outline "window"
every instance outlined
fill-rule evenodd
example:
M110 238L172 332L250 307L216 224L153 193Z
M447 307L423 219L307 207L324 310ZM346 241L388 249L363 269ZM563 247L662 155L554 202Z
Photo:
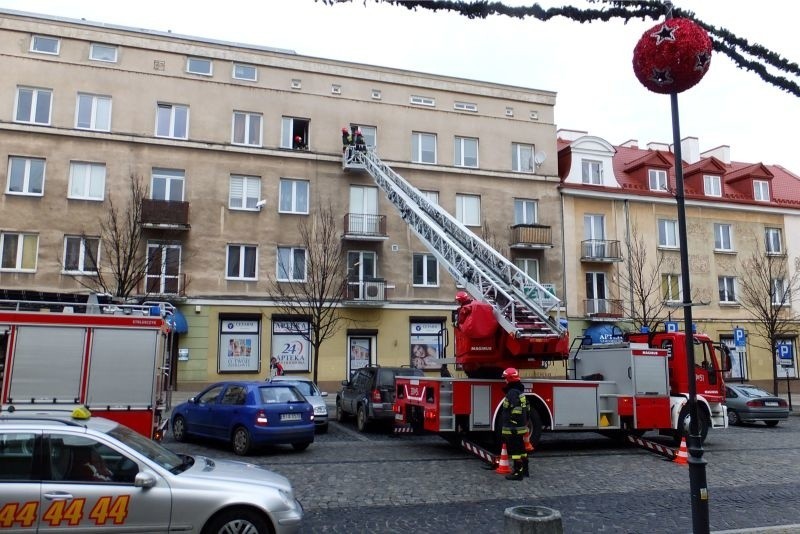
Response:
M375 148L377 145L377 127L373 126L359 125L355 124L351 124L351 132L357 129L361 130L365 145L370 148Z
M50 125L50 120L52 97L52 91L48 89L22 87L18 87L15 114L15 121L20 122L46 125Z
M478 112L478 108L477 104L464 102L460 102L456 101L454 104L454 109L460 111Z
M262 124L262 115L257 113L235 111L233 114L232 143L242 145L261 146Z
M470 195L456 194L456 217L458 221L467 226L481 226L480 205L480 197L475 195Z
M435 106L435 99L430 97L416 96L412 95L410 98L410 103L413 105L419 105L433 107Z
M733 249L732 245L731 224L726 224L714 223L715 246L715 251L732 251Z
M582 245L582 257L589 258L606 258L609 253L605 235L605 219L604 215L598 214L584 214L584 242Z
M43 192L45 169L45 160L37 158L28 158L11 156L9 159L8 179L6 192L10 194L37 195L41 196Z
M754 199L760 201L770 201L769 190L769 183L766 181L758 180L754 180L753 183L754 195Z
M538 203L536 200L516 199L514 201L514 224L536 224L538 219Z
M304 180L284 179L283 177L280 181L279 204L279 213L284 213L309 214L309 182Z
M600 313L608 313L611 311L609 302L606 296L606 277L605 273L599 272L587 272L585 276L586 284L586 293L587 299L586 310L587 314L592 315Z
M670 302L682 301L682 289L681 274L661 274L661 281L662 295L665 301L672 301Z
M146 273L145 279L146 283L146 293L151 294L181 294L181 246L176 244L154 243L148 243Z
M277 279L280 281L290 281L301 282L306 280L306 252L304 248L286 247L278 247L277 270Z
M649 169L648 172L649 182L649 186L650 190L655 191L667 191L667 173L665 170L657 169Z
M156 128L156 136L161 137L168 137L182 139L186 139L188 135L189 108L186 106L160 103L157 107Z
M58 55L60 48L60 39L53 37L37 35L33 35L31 40L30 51L47 54Z
M228 279L251 280L256 280L257 251L257 247L253 245L227 245L227 255L226 276Z
M534 146L529 144L512 143L512 170L518 172L534 172Z
M301 149L309 147L309 120L290 117L282 117L281 148Z
M722 276L718 278L719 294L719 299L720 303L736 303L735 282L735 278L728 276Z
M183 201L184 195L184 183L185 175L183 170L164 169L154 168L152 172L151 198L155 200L172 201Z
M202 58L195 58L191 57L187 59L186 71L189 73L210 76L213 74L213 65L211 60Z
M79 273L84 274L93 274L97 273L97 265L99 261L100 237L66 236L65 238L63 260L63 268L65 272Z
M434 256L429 254L421 254L415 253L413 256L413 286L425 286L434 287L439 285L438 274L438 262Z
M116 46L95 43L91 43L90 48L89 59L92 60L117 63L118 51Z
M104 200L104 194L106 168L104 164L96 163L70 162L70 181L68 198L76 199L95 200Z
M107 96L103 96L79 93L77 97L76 114L76 128L106 131L110 131L111 109L111 98Z
M2 232L0 235L0 270L9 271L25 271L32 272L36 270L36 266L38 249L38 235L32 234Z
M782 233L780 228L765 228L765 249L767 254L771 254L778 255L782 254Z
M704 194L708 196L721 197L721 182L719 176L708 175L704 175L703 179L704 181Z
M251 65L239 64L234 63L233 68L233 78L241 80L250 81L257 81L258 77L258 72L256 67Z
M14 432L4 431L0 438L0 478L3 482L12 481L22 481L30 483L37 479L37 475L41 461L34 461L35 442L38 432ZM31 506L37 507L40 502L36 500L20 506L18 513L29 513L22 511ZM35 522L36 512L34 511L31 518L29 519Z
M51 432L48 437L49 446L45 447L49 456L44 460L52 466L53 480L71 485L78 483L92 493L103 493L109 490L110 485L132 486L137 471L135 460L125 456L114 449L89 437ZM87 486L87 483L96 487Z
M437 160L436 147L436 135L434 134L417 132L412 132L412 162L421 163L435 164Z
M439 204L439 195L438 191L431 191L421 190L421 195L425 198L430 202L437 205Z
M677 229L677 220L658 219L658 246L666 248L678 248Z
M592 185L602 185L602 164L600 161L588 160L583 159L582 162L582 183Z
M261 180L259 177L235 175L231 175L230 179L229 194L229 209L258 210L257 204L260 199Z
M519 258L512 261L515 265L532 279L538 281L539 279L539 262L537 259L525 258Z
M454 152L454 165L456 166L478 168L478 139L473 138L455 137Z
M771 303L775 306L782 306L788 304L790 301L788 284L784 278L774 278L771 283Z

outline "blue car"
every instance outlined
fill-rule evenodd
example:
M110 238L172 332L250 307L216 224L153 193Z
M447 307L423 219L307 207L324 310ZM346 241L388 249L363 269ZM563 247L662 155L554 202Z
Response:
M170 427L175 441L184 441L191 436L207 438L230 442L235 455L245 455L260 446L278 444L290 444L297 451L303 451L313 442L315 429L313 408L296 387L288 384L253 381L226 381L213 384L194 397L174 407L170 419Z

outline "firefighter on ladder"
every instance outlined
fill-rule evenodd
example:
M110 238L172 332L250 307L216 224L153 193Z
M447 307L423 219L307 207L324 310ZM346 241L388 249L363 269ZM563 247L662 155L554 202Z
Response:
M518 371L514 368L508 368L502 373L506 383L504 390L506 394L502 404L502 436L506 443L508 455L513 462L513 471L504 478L511 480L521 480L529 475L529 465L523 437L528 431L529 417L529 409Z

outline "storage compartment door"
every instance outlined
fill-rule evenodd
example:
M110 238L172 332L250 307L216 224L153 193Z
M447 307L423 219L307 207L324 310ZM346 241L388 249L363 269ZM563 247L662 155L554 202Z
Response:
M138 330L107 328L94 330L88 389L86 402L89 406L119 408L146 408L153 405L156 362L161 360L156 357L158 331L151 330Z
M596 387L553 387L554 399L554 429L585 428L595 429L598 425L598 396Z

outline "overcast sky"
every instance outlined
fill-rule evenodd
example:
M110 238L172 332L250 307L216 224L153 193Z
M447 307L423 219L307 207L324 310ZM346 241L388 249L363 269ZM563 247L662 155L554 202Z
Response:
M414 12L401 7L361 0L330 6L311 0L227 0L218 3L181 0L138 0L130 2L107 0L0 0L0 7L147 29L294 50L298 54L447 75L557 92L555 115L557 128L587 131L616 144L636 138L642 148L650 141L672 143L670 97L649 92L637 81L631 66L633 49L644 31L655 25L655 21L577 23L562 18L544 22L531 19L521 20L498 16L474 21L455 14L421 10ZM728 144L734 161L780 164L800 177L800 99L762 81L756 74L737 68L726 55L714 54L708 74L697 86L679 95L681 137L698 137L701 151ZM701 20L765 47L798 64L800 52L796 35L800 3L795 0L674 0L676 6L694 11ZM579 0L544 0L539 5L602 6ZM507 0L506 4L531 5L532 1ZM784 74L797 84L800 79Z

